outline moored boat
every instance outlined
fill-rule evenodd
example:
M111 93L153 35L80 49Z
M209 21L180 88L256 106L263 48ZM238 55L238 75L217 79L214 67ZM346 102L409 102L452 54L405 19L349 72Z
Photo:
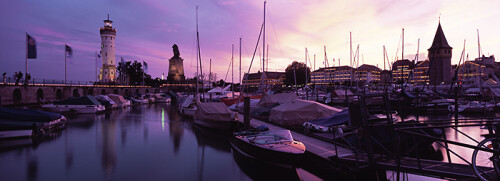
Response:
M131 101L130 100L126 100L123 96L115 94L108 94L108 97L114 101L117 105L119 107L124 107L129 106L131 105Z
M52 104L42 105L42 108L55 112L61 112L82 113L96 113L101 112L105 110L105 107L94 98L93 96L88 95L86 96L78 97L74 97L64 100L60 101L56 101Z
M463 113L481 113L486 112L493 111L493 110L495 106L496 105L486 102L471 101L464 104L459 104L458 107L458 112ZM448 108L450 112L455 112L455 105L450 105Z
M235 127L237 124L237 118L236 113L230 110L224 103L218 102L209 102L205 103L197 103L197 109L193 115L194 123L205 127L224 130L228 130Z
M64 128L66 125L66 118L62 115L58 113L47 112L38 110L28 109L20 109L12 108L0 107L0 131L26 130L32 130L35 132L42 130L46 131L53 130L58 130Z
M287 167L291 167L295 166L302 157L306 150L305 145L301 142L293 140L290 130L279 130L277 131L270 131L253 133L243 132L235 133L235 138L230 142L234 149L235 149L241 153L253 158L271 163L282 166Z

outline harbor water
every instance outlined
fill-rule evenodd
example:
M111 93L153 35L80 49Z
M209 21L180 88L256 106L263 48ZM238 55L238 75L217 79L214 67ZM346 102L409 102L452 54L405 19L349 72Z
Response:
M260 161L249 158L233 150L230 145L231 133L216 131L194 125L192 119L180 116L175 107L165 104L151 104L118 109L99 114L89 114L69 115L67 128L61 131L51 133L39 142L28 144L0 145L0 180L284 180L320 180L321 176L314 175L302 168L285 168L273 166ZM480 141L487 130L476 127L460 127L459 130ZM474 145L475 142L456 131L449 129L445 130L448 139ZM470 162L473 150L456 146L450 144L450 148ZM419 120L435 120L452 119L452 114L440 114L419 116ZM434 144L443 161L447 161L446 150ZM409 175L410 180L436 180L432 178L414 175ZM490 115L463 116L459 117L473 119L477 116L486 116L493 117L498 115L494 113ZM452 154L452 163L466 163ZM395 180L394 172L388 171L386 176L390 180ZM416 119L416 116L404 116L404 120Z
M286 169L270 166L232 152L229 142L232 133L219 132L193 125L192 120L180 116L173 106L162 104L152 104L119 109L101 114L83 114L68 116L68 125L66 129L51 134L36 144L13 147L0 147L0 180L12 181L17 180L250 180L273 179L273 175L288 180L319 180L319 178L300 168Z

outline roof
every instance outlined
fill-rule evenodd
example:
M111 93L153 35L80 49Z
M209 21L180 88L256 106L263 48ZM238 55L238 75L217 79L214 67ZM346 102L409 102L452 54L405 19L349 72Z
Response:
M393 70L397 70L398 66L404 65L408 65L410 69L413 69L414 65L412 61L409 61L408 59L405 59L401 60L397 60L397 61L393 63L392 68Z
M381 71L381 69L375 66L366 64L364 64L360 66L356 69L360 71L366 71L364 70L369 71Z
M448 43L445 36L440 24L439 22L438 26L434 39L432 45L429 49L447 48L452 48Z
M417 67L416 65L417 69L419 67L424 67L428 68L430 64L429 65L429 60L428 59L424 61L421 61L417 62Z
M285 72L265 72L268 79L278 79L283 76L285 76ZM245 72L244 79L246 79L248 75L248 80L253 80L262 78L261 77L262 72L257 72L259 73L254 73L246 74Z

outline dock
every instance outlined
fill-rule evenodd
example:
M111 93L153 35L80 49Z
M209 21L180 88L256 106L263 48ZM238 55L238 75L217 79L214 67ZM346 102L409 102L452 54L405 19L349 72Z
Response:
M422 175L446 179L453 179L462 180L477 179L471 166L465 164L451 163L424 159L420 159L405 157L401 158L399 168L395 159L387 156L375 155L373 169L377 169L397 171L419 175ZM310 154L306 158L314 157L314 162L322 162L323 167L325 163L331 166L337 166L348 167L346 168L336 168L335 171L348 169L348 173L368 166L368 159L365 153L360 153L356 156L355 152L348 148L339 145L335 146L333 143L293 131L291 131L292 135L295 140L300 141L306 145L306 154ZM254 128L263 125L267 126L271 130L283 130L284 128L274 125L270 123L251 118L250 122L250 126ZM493 168L482 167L482 169L489 173L495 173ZM239 121L243 123L243 115L239 113Z

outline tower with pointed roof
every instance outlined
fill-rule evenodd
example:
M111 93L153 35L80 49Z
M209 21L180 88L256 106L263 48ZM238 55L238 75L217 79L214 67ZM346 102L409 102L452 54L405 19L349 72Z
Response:
M439 23L432 45L428 50L429 64L429 83L432 85L436 85L451 84L451 67L452 47L448 43L444 34L440 23Z

